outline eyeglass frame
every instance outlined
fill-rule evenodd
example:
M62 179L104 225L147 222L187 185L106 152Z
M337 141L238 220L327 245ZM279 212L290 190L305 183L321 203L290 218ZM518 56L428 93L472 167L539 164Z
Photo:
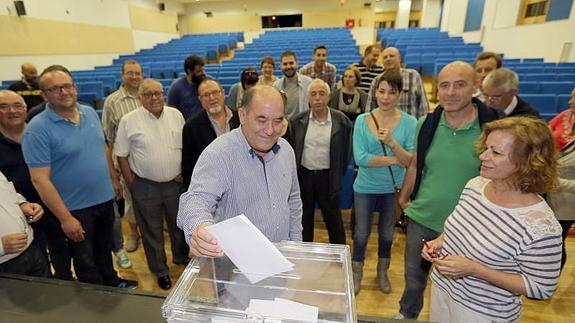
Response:
M10 110L11 109L18 111L26 110L27 105L19 102L11 104L0 104L0 111L5 112Z
M65 83L67 84L60 85L56 85L49 88L44 88L40 89L45 93L50 94L58 94L62 93L63 90L66 90L68 92L78 89L75 83Z
M158 98L159 99L163 99L164 95L164 91L146 91L148 92L143 92L142 91L141 96L147 99L151 99L154 97Z

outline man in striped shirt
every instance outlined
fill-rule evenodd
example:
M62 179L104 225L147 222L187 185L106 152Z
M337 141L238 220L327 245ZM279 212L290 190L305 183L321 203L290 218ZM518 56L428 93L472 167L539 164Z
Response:
M403 81L403 89L400 97L399 108L403 111L413 116L418 119L429 111L429 105L420 75L416 70L401 67L401 58L399 50L393 47L389 47L382 51L384 70L394 69L399 70ZM367 112L378 107L375 98L376 85L381 77L381 74L373 80L370 86L366 107Z
M377 62L381 53L381 47L378 45L371 45L366 48L364 52L364 56L361 61L351 65L355 67L359 70L361 76L360 81L357 87L367 93L370 91L370 87L374 78L383 73L383 66L377 64Z
M244 94L242 108L239 109L240 127L215 139L201 154L195 166L188 191L181 196L178 214L178 226L183 229L191 251L195 256L208 257L217 257L223 255L223 251L213 236L206 231L206 226L243 214L272 242L287 240L302 241L302 204L298 182L294 151L286 140L280 137L285 116L284 102L279 91L269 86L257 85Z
M121 69L122 84L118 90L110 94L106 99L104 103L102 117L102 127L104 131L106 139L112 151L116 139L116 135L120 119L126 114L136 109L141 105L137 94L139 86L143 78L142 68L138 62L134 60L127 60L123 62ZM133 253L138 247L139 235L137 227L130 193L125 184L123 177L121 177L124 195L124 214L129 223L130 233L126 241L126 250ZM117 258L119 265L123 268L128 268L131 264L129 259L123 249L124 242L122 235L120 218L116 218L114 230L114 239L113 250ZM119 170L116 162L115 167Z

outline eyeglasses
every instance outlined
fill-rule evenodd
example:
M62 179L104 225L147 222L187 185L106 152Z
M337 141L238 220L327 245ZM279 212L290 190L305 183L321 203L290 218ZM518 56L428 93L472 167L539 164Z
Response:
M157 98L163 98L164 92L162 91L149 91L147 92L143 92L142 95L144 98L149 99L153 98L154 96Z
M213 91L201 94L201 95L198 96L201 98L210 98L212 96L217 96L221 94L222 92L222 90L213 90Z
M73 84L68 83L66 84L53 86L49 88L45 88L41 90L47 93L54 94L54 93L58 94L62 92L62 90L66 90L66 92L69 92L75 89L75 85Z
M9 111L11 107L13 110L20 111L26 109L26 105L21 103L14 103L12 104L0 104L0 111L5 112L5 111Z
M141 72L137 72L129 71L130 72L126 72L123 74L131 77L141 76L142 75Z
M500 101L503 95L499 95L493 96L484 95L484 97L486 101L488 100L492 102L496 102Z

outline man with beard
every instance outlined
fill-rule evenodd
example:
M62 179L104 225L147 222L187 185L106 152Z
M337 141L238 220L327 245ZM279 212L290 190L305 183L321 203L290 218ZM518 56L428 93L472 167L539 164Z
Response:
M331 89L335 83L337 68L332 64L327 62L327 49L325 45L319 45L314 48L313 53L313 61L303 66L299 71L299 73L310 77L314 79L318 78L321 79L327 83Z
M167 103L170 106L178 109L186 120L194 114L202 109L198 94L198 86L206 76L204 67L205 65L203 59L196 55L191 55L186 58L184 64L185 76L178 79L170 86Z
M285 92L287 99L287 103L285 109L286 117L289 122L296 114L309 109L309 104L308 100L307 89L312 80L310 77L297 73L298 66L296 54L291 51L286 51L281 54L281 69L284 76L274 82L273 86Z
M164 106L162 84L152 79L142 80L138 93L142 106L124 116L120 122L114 147L114 153L118 158L118 162L127 187L131 191L137 223L141 233L143 245L149 269L156 275L158 285L165 290L171 288L171 283L164 245L163 228L164 213L170 239L173 263L185 265L189 262L188 254L189 250L184 239L183 232L175 225L182 182L181 169L181 146L182 141L181 130L184 124L184 120L180 112L174 108Z
M41 92L38 83L38 73L36 67L31 63L25 63L21 65L21 72L23 76L21 80L10 85L9 90L11 90L22 96L24 98L27 108L29 109L43 102L44 102L40 92Z
M400 95L400 100L398 106L401 110L413 116L418 119L429 111L429 104L424 90L423 83L419 74L416 70L404 68L401 67L401 58L399 50L394 47L389 47L384 49L382 53L384 70L386 71L394 69L399 71L402 77L403 89ZM376 85L381 77L381 74L375 78L371 84L367 101L366 112L377 108L377 100L375 99Z
M239 120L237 112L231 109L224 104L224 91L220 84L215 80L211 79L206 79L198 86L199 96L203 110L188 119L183 129L182 148L182 174L185 188L189 186L194 167L201 153L213 140L239 126Z

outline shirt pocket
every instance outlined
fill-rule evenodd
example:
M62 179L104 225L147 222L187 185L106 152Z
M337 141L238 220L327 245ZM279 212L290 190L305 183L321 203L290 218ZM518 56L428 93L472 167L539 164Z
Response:
M180 130L172 130L170 133L169 147L173 149L176 149L181 150L182 148L182 131Z

